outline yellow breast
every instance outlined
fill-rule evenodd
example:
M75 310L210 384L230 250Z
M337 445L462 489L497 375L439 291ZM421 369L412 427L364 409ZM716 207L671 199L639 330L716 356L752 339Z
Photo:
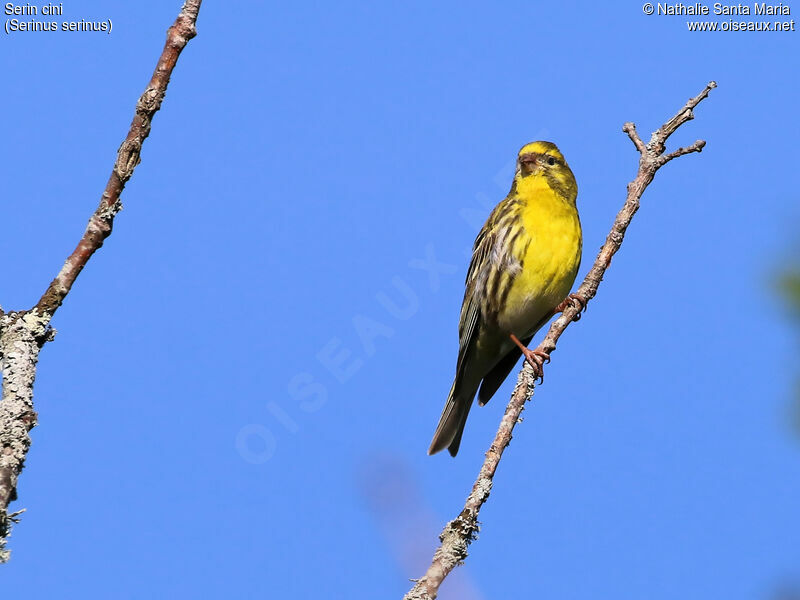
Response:
M580 223L574 200L560 196L549 186L545 177L529 177L520 181L516 191L521 203L521 219L525 232L517 241L515 252L521 263L521 270L516 276L500 319L504 324L518 335L531 335L533 331L571 291L580 263L582 244L582 235Z

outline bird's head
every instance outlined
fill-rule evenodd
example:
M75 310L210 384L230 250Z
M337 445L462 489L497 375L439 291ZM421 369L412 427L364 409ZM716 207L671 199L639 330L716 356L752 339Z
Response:
M529 178L545 177L550 186L560 194L574 202L577 196L577 184L575 178L564 157L555 144L545 141L537 141L525 145L519 151L516 168L515 181L516 185Z

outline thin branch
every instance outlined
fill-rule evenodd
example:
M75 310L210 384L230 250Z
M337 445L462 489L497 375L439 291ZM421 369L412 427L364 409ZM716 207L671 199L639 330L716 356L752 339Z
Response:
M434 600L442 582L452 570L466 559L468 546L476 537L479 530L478 516L481 508L488 498L493 484L493 477L526 403L533 395L535 382L533 370L526 361L521 371L498 430L463 509L456 519L448 523L440 536L441 544L435 553L429 568L406 595L403 600ZM692 99L673 117L652 134L650 142L644 145L632 122L622 126L640 153L638 175L627 185L627 197L592 267L577 291L587 302L595 296L603 276L623 241L626 230L639 207L642 194L652 181L658 169L672 159L693 152L700 152L706 143L701 141L663 156L666 140L684 123L694 117L693 110L717 85L712 80L702 92ZM559 339L571 322L580 318L581 307L571 303L553 323L537 349L552 354Z
M626 132L634 144L637 150L642 154L646 154L646 148L644 143L641 139L636 130L634 123L628 122L623 125L623 132Z
M708 96L712 89L717 87L716 82L711 81L697 96L690 98L681 110L655 132L652 135L650 144L659 146L661 149L658 154L664 153L663 146L667 140L681 125L690 120L694 119L693 109L703 100Z
M117 158L97 209L90 219L84 234L77 246L39 301L36 306L40 313L52 316L65 299L76 279L91 257L103 244L106 238L111 234L114 218L122 208L120 197L124 188L140 161L140 154L144 140L149 136L153 117L160 108L173 70L184 47L196 34L196 21L202 0L186 0L179 15L173 25L168 29L166 43L150 81L137 103L134 117L127 135L119 148Z
M49 322L64 300L82 269L111 233L114 218L121 209L120 195L138 163L143 143L149 134L153 117L163 101L172 72L184 47L196 34L196 22L202 0L186 0L176 20L167 32L167 40L150 82L138 101L129 132L119 148L116 161L98 207L91 217L81 240L34 308L28 311L0 311L0 370L2 374L2 399L0 403L0 563L8 559L8 553L4 548L11 526L19 512L9 516L7 509L10 502L16 499L17 480L23 468L26 455L31 443L29 432L38 422L33 403L33 388L39 351L55 335Z
M659 166L662 166L674 158L695 152L701 152L707 142L702 140L698 140L687 147L681 147L670 153L659 157Z

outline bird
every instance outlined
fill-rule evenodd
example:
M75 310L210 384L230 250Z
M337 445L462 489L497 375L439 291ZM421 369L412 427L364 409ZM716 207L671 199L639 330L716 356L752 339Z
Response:
M514 177L509 193L493 210L476 238L467 275L459 325L459 347L455 377L428 452L430 456L447 448L453 458L457 455L468 415L476 394L481 407L489 401L514 367L521 355L530 363L537 378L543 378L543 363L550 358L546 353L527 348L533 337L556 313L564 310L568 304L576 304L579 309L585 309L586 301L582 296L570 292L580 266L582 251L582 231L576 203L578 189L576 180L563 155L553 142L536 141L524 145L518 153Z

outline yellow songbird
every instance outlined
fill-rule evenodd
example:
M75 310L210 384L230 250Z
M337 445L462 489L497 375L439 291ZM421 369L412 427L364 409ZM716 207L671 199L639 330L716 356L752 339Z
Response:
M579 296L569 293L581 264L582 234L576 203L577 183L562 154L552 142L538 141L525 145L519 152L514 179L509 194L492 212L476 239L468 272L459 326L460 343L455 378L428 453L433 454L447 448L453 457L457 454L468 414L476 393L481 406L489 401L523 353L539 377L547 354L526 348L534 334L569 302L585 303Z

